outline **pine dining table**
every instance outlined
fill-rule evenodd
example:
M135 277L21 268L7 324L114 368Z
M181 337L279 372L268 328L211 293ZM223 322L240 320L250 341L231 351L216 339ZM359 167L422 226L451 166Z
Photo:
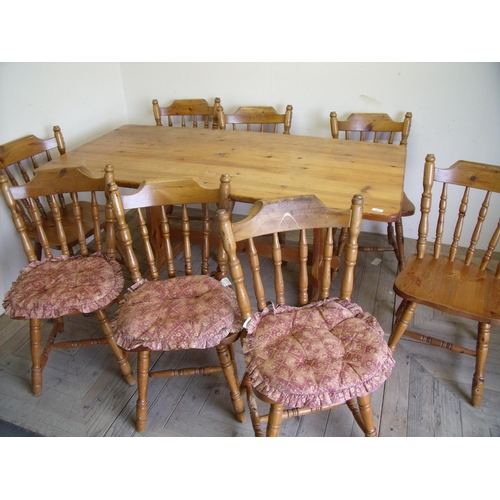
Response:
M258 200L314 193L328 207L349 208L353 194L361 194L364 199L363 219L384 222L393 222L398 219L402 203L406 156L406 147L366 142L335 140L329 137L319 137L242 131L141 125L124 125L103 135L52 160L40 168L60 168L83 166L96 175L101 175L106 164L114 165L115 179L119 186L137 188L144 179L196 177L199 182L208 187L218 186L221 174L229 174L231 178L231 199L237 202L252 203Z

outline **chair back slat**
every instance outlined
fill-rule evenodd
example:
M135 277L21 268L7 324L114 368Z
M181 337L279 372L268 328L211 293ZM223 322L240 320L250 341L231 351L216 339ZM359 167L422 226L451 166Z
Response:
M427 155L424 170L424 189L421 201L421 215L417 245L417 257L422 259L426 251L426 246L429 229L429 214L432 204L432 190L435 182L442 183L439 201L433 253L435 259L439 259L443 245L443 236L447 226L454 228L449 251L447 258L451 263L459 258L459 250L463 246L467 249L460 258L465 266L471 266L476 260L475 256L480 252L478 248L482 234L487 226L488 218L492 216L497 218L500 212L492 202L492 196L496 193L500 193L500 166L463 161L458 161L447 169L436 169L434 155ZM495 218L494 228L484 251L477 259L480 271L486 270L498 245L500 237L499 224ZM448 219L451 203L450 192L452 186L457 186L464 191L460 199L455 220ZM466 229L466 221L472 216L471 212L476 203L480 203L474 223L470 222ZM469 241L464 245L462 241L468 235Z
M138 207L137 211L139 232L142 240L146 258L148 265L151 279L156 280L159 278L159 274L158 269L156 265L156 260L152 245L150 238L147 224L147 220L142 209Z
M52 160L51 150L57 149L60 154L65 154L66 150L63 136L59 126L53 126L54 137L47 139L40 139L33 135L27 136L22 138L0 146L0 170L5 171L12 186L16 186L21 183L25 184L31 181L40 164L39 158L44 163ZM45 209L40 201L38 201L39 210L44 218L48 218ZM60 194L59 198L61 206L65 206L64 198ZM25 208L28 209L28 203L22 202ZM17 177L9 168L16 170Z
M205 99L186 99L174 100L168 107L161 107L156 99L152 100L153 106L153 110L155 121L157 126L163 126L162 117L166 116L167 120L168 126L173 127L177 121L182 128L187 126L187 122L186 118L189 117L192 128L198 128L198 119L202 120L204 129L209 129L210 122L213 130L218 128L217 116L217 108L220 104L220 98L214 98L214 106L210 106Z
M239 130L239 125L244 126L240 129L249 131L256 130L260 132L268 131L274 133L278 133L278 126L283 124L283 134L289 134L291 126L293 109L292 105L287 105L285 113L281 114L276 111L272 106L247 106L239 107L233 114L226 114L221 106L217 107L219 127L226 130L229 124L233 130Z
M376 143L385 142L392 145L396 139L396 133L400 137L399 141L399 145L407 145L408 138L410 131L412 116L411 112L406 113L404 119L400 122L392 120L386 113L353 113L345 120L338 120L337 112L330 112L330 121L332 137L336 139L340 139L340 132L344 132L344 138L348 140L371 141Z
M497 247L500 237L500 219L497 226L497 227L492 236L488 245L487 249L484 254L480 267L481 270L485 270L492 257L494 249Z
M55 225L57 233L57 237L61 248L61 254L69 256L70 252L67 242L65 231L63 226L62 221L60 210L57 202L55 197L52 193L49 197L49 204L53 214L54 220ZM43 233L43 226L39 226L39 228Z
M84 193L92 200L93 210L93 225L94 231L93 238L97 245L97 251L102 251L102 245L101 226L99 220L99 212L96 192L100 192L105 197L105 176L99 177L92 177L89 171L83 167L58 170L38 170L32 180L24 185L12 186L5 175L1 175L1 185L3 194L29 262L40 259L40 255L36 253L28 231L28 226L19 210L21 200L28 200L28 210L32 226L37 229L37 239L42 248L46 258L54 257L51 249L56 241L58 247L63 255L71 255L73 250L69 248L67 234L68 228L63 222L63 212L67 212L68 208L62 208L59 203L59 195L66 195L71 200L72 226L71 230L76 233L76 242L79 246L79 253L85 256L90 253L86 241L89 236L83 224L81 204L78 193ZM48 198L53 220L53 224L46 226L39 205L39 197ZM109 224L114 224L112 219Z
M232 224L228 213L224 210L218 211L221 238L227 257L231 276L237 293L240 308L244 319L252 316L252 307L259 311L264 310L270 302L280 305L306 305L310 300L308 290L312 283L311 269L308 260L309 250L306 229L321 229L325 231L324 241L321 251L322 266L317 277L320 300L329 297L331 278L331 261L334 251L333 228L340 227L348 227L348 237L344 258L345 269L343 274L340 294L342 299L349 299L352 293L354 268L357 257L357 241L361 228L363 201L360 195L353 197L351 209L337 210L325 207L314 195L268 200L262 200L254 203L247 218ZM295 278L297 286L294 291L289 283L291 278L289 267L283 267L283 247L294 244L298 249L299 263ZM254 296L252 300L245 285L245 279L237 251L238 242L244 242L252 275ZM259 256L259 249L264 249L268 245L263 238L272 237L272 248L271 259ZM272 290L266 290L263 284L262 274L274 274L274 285ZM282 243L279 236L286 232L286 243Z
M491 197L491 192L487 191L483 203L479 212L477 222L471 237L470 243L468 248L467 253L465 260L465 264L469 265L472 260L477 244L479 240L484 222L487 216Z
M160 228L161 239L163 243L165 254L165 258L167 269L167 273L169 278L175 277L174 255L171 242L169 225L166 207L161 205ZM155 276L157 272L155 269Z
M29 262L35 261L37 259L32 242L27 232L26 225L18 209L19 205L13 197L10 188L9 182L6 176L0 174L0 185L4 199L5 199L7 206L10 211L13 223L19 235L23 249L27 257Z
M468 186L464 190L459 209L456 223L449 254L449 259L452 263L456 256L458 249L460 239L462 235L464 220L467 210L469 202L469 196L470 190Z
M200 245L200 274L210 274L210 248L214 246L212 230L212 219L208 204L219 204L223 207L229 207L230 177L225 174L220 177L220 185L216 188L205 188L194 179L184 179L169 181L144 181L134 194L121 195L116 184L112 182L109 186L109 195L117 222L117 229L124 251L125 258L134 284L144 278L144 270L140 270L139 248L135 246L131 231L126 220L127 210L136 210L142 251L144 252L148 279L159 280L161 271L164 267L169 278L173 278L182 271L175 266L178 254L183 262L182 272L186 275L195 274L195 257L193 253L193 245ZM191 217L188 208L195 208L195 204L201 208L201 223L198 217ZM199 238L193 228L193 224L201 224ZM145 216L145 210L158 209L154 218L152 210ZM158 241L153 241L153 235L157 235Z
M66 154L66 147L60 127L53 126L54 137L49 139L40 139L32 135L24 137L0 146L0 172L6 175L10 185L15 188L28 184L32 185L37 173L42 165L52 160L52 152L57 149L60 155ZM61 220L68 238L67 244L72 254L81 240L74 217L74 211L70 201L70 195L62 192L54 192L60 210ZM57 237L57 229L54 222L51 207L50 195L42 195L32 192L31 197L37 206L48 241L49 246L54 249L60 249ZM103 229L106 224L103 217L105 209L97 204L95 206L89 201L81 201L79 205L83 228L87 238L98 233L93 221L97 220ZM25 224L27 232L34 242L38 258L41 258L41 247L34 221L30 219L32 210L26 193L23 197L17 197L17 209ZM97 251L102 250L98 238L96 241ZM95 219L95 208L98 212L98 219Z

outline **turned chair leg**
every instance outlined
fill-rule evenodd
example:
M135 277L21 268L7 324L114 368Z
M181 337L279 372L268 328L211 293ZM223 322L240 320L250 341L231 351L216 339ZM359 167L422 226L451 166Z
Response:
M396 235L396 249L397 247L396 255L398 262L398 272L402 271L404 264L405 257L404 256L404 243L403 224L401 219L395 223Z
M136 405L136 428L138 432L144 432L147 420L147 397L149 370L150 352L146 350L144 351L139 351L138 354L137 382L138 386L138 397Z
M478 334L476 352L476 363L475 372L473 376L471 399L474 407L480 407L482 402L484 391L484 371L488 353L491 325L483 323L478 323Z
M244 393L246 394L250 415L255 437L264 437L264 434L262 430L261 421L258 410L257 402L255 396L253 392L253 388L251 384L250 379L247 373L245 373L240 386L240 390L242 394Z
M42 391L42 365L41 356L42 352L41 337L41 319L30 319L30 346L32 363L31 372L31 386L33 394L36 396L40 395Z
M417 303L406 301L402 309L400 305L397 315L397 320L394 326L388 342L388 345L392 352L394 352L398 342L406 330L413 315L417 306Z
M109 318L105 310L97 310L95 313L100 323L103 332L108 342L118 361L119 367L126 381L130 385L134 385L136 381L127 357L125 353L116 343L113 336Z
M373 413L370 396L368 393L368 395L357 398L360 412L363 422L364 427L362 429L366 437L377 437L377 431L374 424L373 419Z
M270 408L269 417L266 432L266 437L278 437L280 432L281 423L283 415L284 405L277 403L273 403Z
M244 423L246 421L245 408L244 403L239 388L237 379L235 375L233 361L228 346L222 345L218 345L216 349L222 370L230 389L230 395L233 407L237 420Z

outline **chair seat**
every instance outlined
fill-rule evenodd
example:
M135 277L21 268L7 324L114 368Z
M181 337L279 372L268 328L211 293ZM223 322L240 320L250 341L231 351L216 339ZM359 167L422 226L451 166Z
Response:
M242 323L235 293L231 287L226 287L219 281L207 275L192 275L172 278L164 281L151 281L143 280L132 286L124 297L124 301L120 306L113 322L113 327L117 344L127 350L142 348L161 351L191 349L203 349L217 346L228 334L241 331Z
M445 256L435 260L432 254L426 254L421 260L414 255L410 256L402 272L397 276L394 286L396 293L406 300L429 306L447 313L458 315L480 322L489 322L496 325L500 325L500 289L497 284L498 280L491 271L481 271L477 265L473 264L466 266L463 261L450 262ZM435 276L440 277L437 282Z
M355 397L361 397L374 391L388 378L394 365L394 360L384 338L384 332L374 317L349 301L332 298L301 307L279 306L275 310L267 309L254 315L247 329L248 334L244 340L243 347L248 374L254 387L258 392L276 402L292 407L305 407L316 408L340 404Z
M4 310L9 316L27 319L32 318L55 318L76 312L89 313L108 306L122 291L124 284L124 280L119 264L99 252L89 257L75 256L61 256L31 263L22 270L17 280L5 296L3 303Z

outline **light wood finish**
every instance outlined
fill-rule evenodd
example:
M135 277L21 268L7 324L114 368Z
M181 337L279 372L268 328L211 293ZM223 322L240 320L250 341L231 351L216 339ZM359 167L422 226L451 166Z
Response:
M40 260L30 238L23 218L18 210L19 200L27 200L31 219L35 221L42 250L47 259L52 258L51 243L46 235L37 199L46 197L52 211L58 237L58 245L63 255L70 256L70 250L66 236L58 203L58 195L65 194L71 196L75 227L78 237L79 253L83 256L89 256L90 252L86 242L87 234L84 226L78 197L85 193L90 195L90 202L93 219L93 236L97 251L105 251L101 235L97 198L97 192L105 193L107 171L99 177L91 177L89 172L84 169L71 169L38 171L33 180L24 185L11 187L5 175L0 175L0 184L3 195L11 214L12 219L20 238L23 249L30 263ZM124 353L116 344L111 334L111 325L105 309L96 309L95 314L100 322L104 337L56 342L57 335L64 331L64 321L62 317L56 319L43 349L41 328L43 317L30 319L30 336L32 367L32 390L35 395L40 395L42 390L42 373L52 348L63 349L84 347L108 343L117 360L124 377L129 384L135 384L135 379ZM107 228L108 242L113 240L113 217L111 205L107 206ZM75 311L70 314L77 314L82 311ZM115 257L111 251L110 257ZM54 305L48 305L49 310Z
M264 134L241 131L211 130L133 125L125 125L102 136L53 160L41 169L84 166L93 173L101 173L103 164L109 163L114 166L116 183L120 186L138 188L146 175L151 179L196 177L205 187L218 187L221 173L231 175L231 200L252 203L260 199L315 194L326 207L350 207L352 193L362 193L364 200L363 219L386 222L397 220L401 209L406 153L405 149L383 144L362 143L353 141L333 141L328 138L279 134Z
M134 284L140 282L146 274L149 280L156 281L160 279L159 267L157 263L159 256L158 252L162 253L166 262L166 279L175 278L176 272L174 259L177 242L173 240L167 207L180 206L181 224L180 257L184 263L183 275L201 274L206 275L214 273L219 277L226 275L223 269L209 269L210 250L209 237L212 218L209 212L209 203L215 203L222 207L228 208L230 187L230 176L222 174L219 188L205 188L193 179L166 181L144 181L135 194L121 195L115 182L109 184L109 194L117 221L118 232L123 246L126 264ZM139 433L146 429L147 415L148 378L203 375L223 372L226 379L236 418L242 422L246 421L244 404L239 391L233 343L239 339L239 333L227 335L215 348L220 364L191 367L180 369L155 369L149 359L154 350L142 345L135 349L138 353L138 395L136 407L136 426ZM190 219L187 206L200 205L202 214L201 266L199 272L194 267L192 251ZM133 245L132 233L126 220L126 212L130 210L137 210L137 216L147 267L141 272L137 255ZM158 221L151 220L144 211L153 207L159 208L161 213ZM149 236L155 233L161 234L162 247L154 249ZM218 260L223 262L221 246Z
M272 106L247 106L239 107L233 114L225 114L221 105L217 108L219 127L226 130L228 125L232 125L232 130L237 130L239 125L245 125L244 130L253 131L252 125L258 125L254 129L260 132L269 131L269 132L278 133L278 126L283 124L283 134L289 134L291 126L293 109L291 105L287 105L285 113L279 114Z
M215 98L213 107L204 99L188 99L174 100L168 107L161 107L156 98L152 102L155 121L157 126L163 126L162 117L167 116L167 124L170 128L176 124L186 128L186 118L189 117L188 123L194 128L198 128L198 119L203 123L203 128L208 129L210 124L213 129L218 129L218 116L217 109L220 104L220 98Z
M247 106L239 107L233 114L225 114L222 106L218 106L217 110L218 116L219 127L224 130L230 125L233 130L240 130L278 133L278 127L283 128L283 134L290 134L293 107L291 105L287 105L285 113L279 114L272 106ZM285 244L285 236L281 233L280 241ZM232 203L231 210L234 208L234 200ZM240 126L245 125L245 127Z
M235 419L224 376L156 378L149 381L147 427L144 433L137 433L135 426L135 409L137 386L129 386L116 373L116 363L105 345L89 349L57 350L57 363L52 362L44 374L43 398L34 398L29 388L30 368L29 325L0 314L0 436L6 435L2 420L45 436L174 437L184 436L211 437L254 437L251 419L242 424ZM402 337L395 352L396 364L389 379L371 395L375 425L381 437L463 437L500 437L500 328L493 325L485 374L485 391L481 409L470 405L470 377L476 360L470 356L458 356L448 349L433 349L409 337ZM397 270L397 261L393 252L360 252L356 263L354 288L351 300L376 316L388 339L393 317L394 293L392 289ZM363 435L346 405L331 410L281 421L281 437L359 437ZM439 331L443 339L453 341L459 334L468 346L475 347L475 323L467 319L449 315L420 305L409 327L430 335ZM216 351L172 351L152 354L151 362L158 366L182 368L206 361L217 365ZM82 335L92 329L99 335L101 329L97 317L76 315L66 318L66 328ZM288 263L283 270L288 289L292 289L298 281L298 264ZM385 235L362 232L358 240L361 245L376 246L385 241ZM126 217L138 249L143 247L134 210ZM240 345L235 343L235 354L239 373L244 374L245 366ZM330 296L338 295L342 272L341 268L338 279L332 281ZM195 246L193 254L194 266L200 267L201 247ZM271 272L263 275L265 289L273 286ZM245 254L240 256L245 275L251 272ZM130 360L134 373L137 365L137 353L131 353ZM184 263L180 259L175 261L177 270L182 273ZM415 240L406 237L407 248L414 248ZM268 405L258 399L259 409L264 413ZM132 284L125 270L126 287ZM145 263L145 256L139 254L140 261ZM498 260L500 256L497 251L493 258Z
M228 213L222 209L218 211L222 243L228 257L229 270L237 294L239 306L244 320L252 318L254 311L263 311L270 301L277 305L303 306L309 303L309 281L307 261L308 250L306 230L314 228L325 231L324 246L321 253L325 269L319 280L320 300L328 298L331 284L330 261L333 255L333 227L348 227L348 234L343 263L344 270L340 286L339 298L350 300L354 281L354 268L357 258L357 242L361 227L363 204L361 195L354 195L350 209L341 210L329 209L322 205L314 195L259 201L253 205L247 218L232 224ZM260 424L267 422L266 436L279 436L282 420L328 410L338 405L316 408L293 408L285 409L284 405L261 394L252 387L249 375L245 373L241 386L247 397L255 436L265 436ZM293 292L285 286L283 263L278 233L299 232L298 245L300 258L298 284L298 289ZM365 436L377 436L374 424L369 394L346 403ZM273 252L271 267L261 263L257 250L253 244L254 239L265 235L271 236ZM237 241L250 240L248 257L251 271L248 281L254 286L246 286L242 265L237 250ZM268 414L260 415L255 395L270 405ZM274 284L269 291L264 288L264 276L268 273L274 276ZM246 333L244 329L242 339Z
M6 175L11 186L16 186L27 183L32 179L40 164L44 164L52 159L52 154L56 149L60 155L66 154L66 149L63 135L59 126L53 126L54 137L47 139L40 139L32 135L15 140L0 146L0 172ZM61 221L66 232L67 243L71 253L78 242L77 226L73 213L72 204L67 202L61 194L58 198L61 215ZM54 249L60 249L58 240L56 224L52 212L41 199L36 198L35 201L39 208L42 219L43 227L49 242L49 246ZM41 257L41 247L36 227L29 214L29 201L20 199L17 203L19 213L25 222L27 234L35 243L35 250L39 260ZM84 232L88 238L94 230L91 206L90 202L81 201L80 205ZM99 210L100 223L103 228L105 224L105 213L104 206L100 205Z
M403 299L396 315L396 320L389 343L393 351L403 334L434 346L444 347L456 352L468 354L476 357L476 365L472 385L472 405L477 407L481 406L484 390L484 372L488 351L491 325L500 325L500 264L493 261L492 256L500 238L500 221L492 234L486 251L480 252L476 247L488 213L496 223L500 213L497 206L490 204L492 193L500 193L500 167L460 160L447 169L436 169L434 155L427 155L423 182L424 188L421 200L421 215L416 254L411 256L402 272L398 275L393 290ZM472 320L478 323L476 350L406 330L418 304ZM448 192L452 190L454 185L463 187L463 194L454 226L453 241L447 254L443 250L442 238L445 228L453 224L452 214L447 215L448 201ZM464 219L474 200L483 200L477 216L477 222L472 231L467 252L460 258L457 252L459 243L468 235L463 234ZM435 182L442 183L441 195L436 210L438 214L433 248L431 252L427 252L427 242L429 237L433 187Z
M406 150L392 145L367 143L355 141L333 141L327 138L241 131L192 129L187 128L125 125L58 158L41 168L59 168L84 165L92 172L100 172L104 163L114 164L116 181L119 186L138 187L146 175L152 179L196 177L206 187L218 187L221 173L228 173L231 177L231 200L249 203L262 199L309 194L314 193L326 207L349 207L353 193L361 193L364 199L363 218L386 222L399 220L402 200ZM312 261L317 261L315 253Z
M379 113L353 113L345 120L338 120L337 112L330 112L330 119L331 131L333 139L339 139L342 131L346 140L372 141L376 143L385 142L389 144L397 144L406 147L410 131L412 117L412 113L407 112L402 122L393 121L387 114ZM412 216L415 212L415 206L403 192L403 200L399 219L394 221L395 233L392 221L388 222L387 231L388 241L391 246L372 248L360 247L359 251L394 251L398 259L400 271L404 265L404 239L402 217ZM340 235L339 251L342 252L343 242L343 234ZM399 135L399 143L396 141Z

